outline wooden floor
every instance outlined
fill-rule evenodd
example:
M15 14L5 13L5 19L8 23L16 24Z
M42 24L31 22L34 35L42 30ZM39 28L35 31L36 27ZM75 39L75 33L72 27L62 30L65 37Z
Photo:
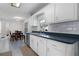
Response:
M37 56L37 54L32 51L32 49L27 46L24 46L20 48L23 55L24 56Z
M37 54L33 52L33 50L27 46L24 42L25 41L19 40L18 41L12 42L10 42L10 51L9 52L1 53L0 56L37 56Z

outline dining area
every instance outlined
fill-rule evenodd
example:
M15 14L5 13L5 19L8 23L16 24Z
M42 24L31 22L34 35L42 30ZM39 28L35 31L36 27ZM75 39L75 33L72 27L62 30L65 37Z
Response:
M10 32L9 34L10 36L10 41L14 42L13 41L21 40L25 39L25 35L21 32L23 31L19 31L17 30L13 33Z

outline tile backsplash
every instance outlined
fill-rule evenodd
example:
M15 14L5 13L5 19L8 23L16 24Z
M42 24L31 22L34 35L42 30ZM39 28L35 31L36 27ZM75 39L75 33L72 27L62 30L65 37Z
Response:
M66 33L79 34L79 20L74 21L64 22L59 23L51 24L50 23L48 31L51 32L57 32L62 33Z

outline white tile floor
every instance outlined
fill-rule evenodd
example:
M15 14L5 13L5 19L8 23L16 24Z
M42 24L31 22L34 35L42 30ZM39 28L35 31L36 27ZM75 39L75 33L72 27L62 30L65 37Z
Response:
M25 41L19 40L18 41L12 42L10 42L10 49L12 52L12 56L22 56L22 54L20 48L20 47L25 45L24 42Z

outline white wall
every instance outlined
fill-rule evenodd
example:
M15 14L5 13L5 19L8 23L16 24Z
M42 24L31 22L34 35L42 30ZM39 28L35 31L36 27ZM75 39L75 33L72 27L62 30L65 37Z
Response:
M1 34L5 34L6 32L6 22L5 21L1 21Z
M24 27L24 26L23 22L19 21L20 22L17 22L13 21L15 22L11 21L13 22L9 21L1 21L1 34L6 34L10 32L11 30L12 33L16 31L15 30L23 31Z
M11 31L12 33L16 31L15 30L23 31L23 23L21 22L6 22L6 27L7 31Z

